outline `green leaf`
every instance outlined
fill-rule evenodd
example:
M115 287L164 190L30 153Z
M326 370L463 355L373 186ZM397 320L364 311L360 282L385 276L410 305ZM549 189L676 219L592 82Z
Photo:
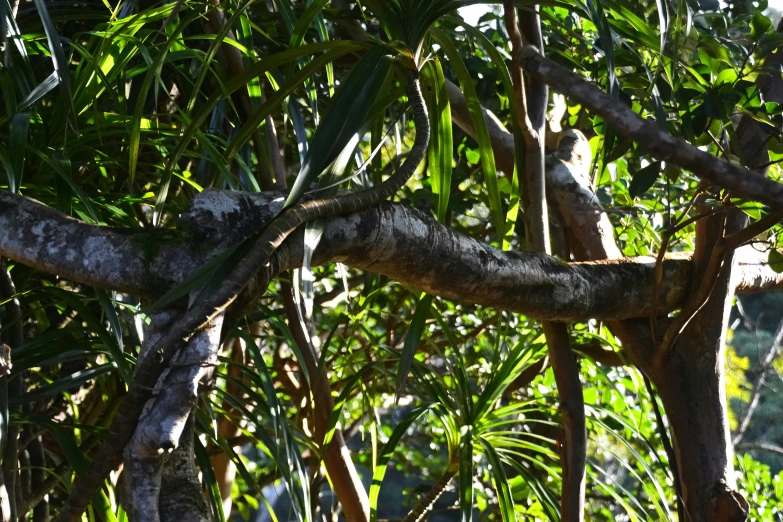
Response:
M511 118L515 155L515 165L513 174L511 178L511 190L508 209L505 218L505 229L502 244L502 250L509 250L519 214L521 196L520 191L519 173L524 167L524 139L517 118ZM487 54L499 75L509 102L510 114L517 114L516 105L516 99L512 82L505 59L501 56L494 44L478 29L463 22L460 22L465 31L475 39ZM453 16L448 20L456 20Z
M324 438L320 443L320 447L326 447L331 441L338 423L342 416L343 410L346 404L353 396L353 392L357 384L370 372L376 369L376 363L369 363L363 367L353 375L335 401ZM318 378L324 378L324 375L319 375ZM319 367L323 368L323 363Z
M459 460L460 464L459 473L459 500L460 506L461 522L472 522L474 503L473 470L474 466L473 459L473 428L468 425L461 427Z
M536 350L537 345L531 345L521 341L505 356L498 368L494 371L490 380L482 391L475 404L475 409L474 418L478 423L487 415L506 389L521 373L527 366Z
M110 296L105 290L95 288L96 296L97 296L116 341L117 351L116 356L124 360L124 348L122 332L122 327L116 308L116 304L114 296Z
M293 35L296 22L293 3L289 0L274 0L274 3L277 8L278 13L289 33Z
M289 45L291 48L299 46L303 42L305 34L315 18L320 14L323 8L330 0L316 0L310 4L297 21L296 25L293 29Z
M63 175L58 175L55 180L55 184L57 192L57 209L67 215L71 215L72 211L73 190ZM59 170L71 179L71 165L70 160L62 150L57 150L52 153L52 161L59 165Z
M7 172L9 188L12 193L18 192L22 182L26 153L28 132L30 117L30 113L21 113L14 115L11 125L10 138L8 145L9 149L8 153L12 171Z
M260 351L253 338L246 338L247 345L254 360L265 396L271 412L275 435L279 443L275 444L271 441L267 444L272 452L289 494L293 501L294 508L300 521L310 522L311 518L309 481L307 472L284 410L282 406L278 401L273 381Z
M395 404L397 404L406 381L412 363L417 351L420 340L424 331L426 321L429 316L433 299L433 295L422 294L415 306L415 312L406 335L400 359L397 375L397 380L395 398Z
M139 154L141 135L141 122L143 118L145 104L151 87L155 79L159 77L167 56L172 46L178 41L181 34L200 14L195 12L189 16L174 29L145 76L138 94L133 119L130 125L130 131L128 151L129 151L129 182L132 186L134 183Z
M49 422L46 427L57 443L72 469L76 472L77 476L84 476L89 470L89 464L85 455L75 442L72 437L65 428L53 422ZM105 522L116 522L116 518L112 509L111 504L102 487L97 496L92 499L92 507Z
M607 92L612 95L616 96L619 92L619 85L616 77L615 66L616 68L614 43L611 29L606 16L604 12L601 0L587 0L585 5L587 14L597 29L599 36L600 46L604 53L608 75L607 80Z
M771 28L772 24L771 20L763 14L763 13L760 9L756 9L751 20L750 25L752 30L751 33L754 36L758 37L766 33Z
M388 464L397 446L402 438L413 423L425 413L433 407L429 405L425 405L414 409L405 416L395 428L379 455L375 468L369 493L370 509L370 522L377 522L377 501Z
M490 475L498 497L498 503L503 522L515 522L514 503L509 482L506 476L504 468L499 456L492 444L486 440L480 439L482 447L482 451L487 458L491 467L490 471Z
M18 110L24 110L34 105L44 96L61 83L60 75L55 71L46 78L31 91L26 98L21 101L18 107Z
M442 32L433 28L429 32L441 47L448 58L450 64L459 80L460 86L465 96L476 135L476 140L478 144L492 219L499 241L505 236L505 217L501 202L497 179L497 172L491 142L479 99L472 79L454 43Z
M66 58L60 40L53 22L48 12L45 0L34 0L35 6L42 21L49 45L54 71L58 76L63 88L63 95L70 110L74 125L76 124L76 112L74 106L74 99L71 84L69 69L69 63Z
M84 192L80 186L73 181L70 169L72 165L63 151L53 151L50 149L45 152L28 145L28 151L34 154L44 163L57 173L61 180L67 184L72 192L86 208L89 213L89 218L82 216L82 219L89 221L90 217L95 224L100 224L101 221L91 200Z
M227 98L235 91L245 86L252 80L290 61L306 55L326 51L319 59L327 63L336 59L343 55L365 47L364 43L345 41L331 41L303 46L288 50L265 57L264 60L246 67L244 73L236 76L224 84L222 89L211 95L207 101L199 105L197 112L192 116L175 149L168 159L162 178L161 187L157 198L156 205L162 205L166 199L173 170L177 165L193 137L199 133L200 127L211 114L216 105L221 101ZM280 98L282 100L301 83L302 79L298 76L291 79L289 87L280 89L285 91ZM264 120L276 104L271 98L258 110L264 114L260 121Z
M225 522L225 515L223 511L222 497L218 483L208 454L199 437L194 437L194 450L199 467L201 471L203 485L207 491L207 495L213 520L217 522Z
M76 372L63 378L46 385L40 386L31 391L9 400L9 406L30 404L51 398L69 390L80 387L84 383L104 374L108 373L117 369L117 365L113 363L103 365L87 370Z
M35 82L33 70L23 36L16 22L16 17L9 15L12 11L10 4L8 0L0 0L0 29L2 29L2 40L5 44L4 66L10 73L20 88L21 94L25 95L30 91L30 86ZM10 42L13 42L22 60L22 67L19 66L12 54Z
M390 49L380 44L369 50L353 68L347 79L343 82L332 100L330 109L318 128L286 202L284 207L290 207L298 201L311 184L337 157L354 137L361 134L363 129L368 123L370 112L391 67L391 60L388 55Z
M644 193L651 188L660 175L662 161L656 161L639 170L634 174L629 187L629 195L634 198Z
M39 291L49 295L66 303L75 311L79 314L80 319L86 323L92 333L94 333L112 355L120 374L125 382L129 383L132 377L132 373L125 354L117 343L114 336L110 335L99 318L96 316L77 294L59 288L51 287L40 289Z
M188 114L192 113L194 105L201 95L201 87L206 78L207 74L212 71L212 65L216 55L221 49L224 42L230 42L225 38L234 25L236 20L242 17L245 11L253 1L243 1L233 13L231 17L223 23L219 32L214 37L214 41L211 43L206 55L203 60L199 74L192 87L192 94L187 106L186 110ZM253 100L252 96L249 97Z
M426 78L431 88L427 96L431 128L431 137L428 149L428 164L429 174L432 178L432 190L437 196L437 209L436 214L438 221L445 224L451 188L453 148L451 110L446 89L445 77L439 60L435 59L428 62L425 68Z
M770 268L777 273L783 273L783 252L779 249L774 249L770 251L768 261Z

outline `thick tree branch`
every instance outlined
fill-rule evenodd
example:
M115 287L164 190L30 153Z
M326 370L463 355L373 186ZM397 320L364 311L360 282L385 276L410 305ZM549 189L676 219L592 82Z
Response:
M762 202L774 207L783 207L783 185L752 171L734 165L727 160L705 152L661 130L655 122L644 119L623 103L583 80L580 76L542 56L535 47L528 45L522 51L522 66L534 77L546 83L554 90L583 105L614 125L620 134L638 143L654 157L677 165L690 171L698 177L715 185L731 190L733 195L746 199Z
M475 303L523 313L535 318L569 321L591 318L612 320L649 315L654 266L653 257L567 264L544 254L504 252L442 226L433 219L403 205L386 203L368 210L328 220L322 240L314 256L313 265L339 261L356 268L381 273L399 282L452 300ZM254 194L206 190L194 199L190 211L182 216L182 226L188 233L119 230L85 224L27 198L0 192L0 255L70 280L152 298L161 295L217 253L238 242L269 221L283 205L280 194ZM766 263L766 253L743 246L736 278L738 293L783 288L783 275L774 273ZM665 259L660 312L673 311L683 304L691 269L688 254L677 254ZM278 251L280 271L301 266L302 231L291 236Z

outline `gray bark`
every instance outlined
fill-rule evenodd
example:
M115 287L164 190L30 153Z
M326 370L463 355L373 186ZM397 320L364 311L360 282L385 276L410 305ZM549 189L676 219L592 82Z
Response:
M161 481L163 494L159 502L160 518L162 522L210 522L210 518L207 503L203 492L194 454L194 419L192 414L185 425L178 446L167 460L163 470Z
M313 265L339 261L356 268L378 272L400 282L449 299L480 304L523 313L537 319L567 321L591 318L610 320L649 316L654 258L632 258L615 261L566 263L545 254L504 252L450 230L428 216L399 204L384 203L366 211L328 220L321 243L313 256ZM153 298L160 295L230 244L234 244L270 221L282 206L282 196L206 190L194 199L191 210L181 218L181 232L127 231L85 224L29 199L5 193L0 194L0 255L74 281ZM665 261L660 312L678 309L686 294L691 267L688 254L677 254ZM746 264L743 260L752 249L743 249L739 264L738 291L746 292L783 287L783 276L772 271L755 253ZM299 231L283 244L276 257L281 271L301 266L303 231Z
M198 388L202 381L210 376L216 363L222 323L222 314L209 327L200 331L190 339L185 349L179 352L157 383L155 393L156 397L150 401L125 452L125 489L124 502L130 521L173 522L185 519L199 522L208 520L208 515L193 457L193 430L191 414L198 398ZM148 352L174 318L172 312L163 312L156 315L144 341L141 357L154 356Z

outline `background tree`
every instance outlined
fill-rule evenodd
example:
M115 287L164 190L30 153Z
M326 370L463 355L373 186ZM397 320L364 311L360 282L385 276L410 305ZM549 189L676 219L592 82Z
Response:
M213 520L286 517L304 521L343 514L347 521L435 517L457 505L461 520L780 520L783 498L776 417L781 310L773 293L742 296L732 318L733 296L779 288L778 223L783 215L780 43L764 2L513 2L506 2L471 26L454 9L476 2L439 0L148 2L1 1L0 161L7 176L0 197L0 273L2 512L3 520ZM302 215L311 220L284 239Z

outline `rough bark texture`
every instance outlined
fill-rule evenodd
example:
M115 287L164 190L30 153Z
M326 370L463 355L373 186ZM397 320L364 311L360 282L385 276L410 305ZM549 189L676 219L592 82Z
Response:
M137 443L133 439L128 445L124 452L125 466L123 473L123 506L131 521L149 520L151 522L160 522L158 503L161 486L161 475L164 464L162 456L142 454L136 447ZM145 337L142 344L140 356L149 356L150 348L162 337L164 329L169 326L176 316L177 312L172 310L151 315L151 323L145 330Z
M139 423L135 433L132 445L135 458L156 458L175 449L181 437L188 418L198 398L199 386L208 380L218 362L217 357L223 318L221 313L207 327L192 337L185 349L180 351L173 360L169 368L161 377L156 388L154 402Z
M656 385L669 420L681 479L683 501L688 520L692 522L710 522L714 520L741 521L746 518L725 517L731 505L732 496L717 501L737 486L734 482L733 454L728 423L724 368L725 337L733 293L731 278L734 254L729 251L708 301L680 335L669 357L660 368L645 368ZM709 245L714 244L722 230L712 219L699 228L713 228L698 235L705 236L703 250L709 252ZM743 215L736 215L734 229L742 228Z
M216 363L222 323L222 315L208 327L194 335L186 347L174 359L170 368L161 376L155 391L156 398L150 401L125 452L125 505L131 521L151 521L173 522L181 519L182 506L177 510L170 509L167 516L163 511L163 506L177 503L176 497L183 497L187 502L186 510L200 515L203 520L208 519L205 500L192 463L188 464L186 459L193 458L192 418L191 413L198 397L198 387L202 380L209 377ZM171 317L167 312L152 318L157 322L148 334L142 356L149 356L148 350L160 337L160 331L170 323ZM168 490L161 494L164 478L177 485L176 491ZM204 511L192 501L200 496ZM172 513L178 513L174 519Z
M616 244L613 233L613 227L592 189L589 177L592 153L588 141L581 132L571 129L566 129L560 133L555 151L547 156L547 187L552 193L564 222L570 248L576 260L618 259L623 257Z
M567 264L544 254L504 252L445 228L426 215L399 204L383 203L371 209L328 220L320 243L313 257L313 266L338 261L353 267L381 273L402 283L450 299L481 304L524 313L536 319L583 320L592 317L609 320L648 316L652 290L654 259L650 257ZM88 225L24 197L0 193L0 254L38 269L73 281L154 298L167 290L226 247L236 243L267 223L283 207L281 194L259 194L206 190L197 196L179 225L187 232L132 232ZM745 246L739 256L738 293L783 288L783 276L769 269L765 255ZM674 310L682 304L690 271L690 255L678 254L666 259L661 297L661 312ZM280 271L301 266L303 231L293 234L276 253Z
M161 488L164 493L159 499L159 509L162 522L211 522L211 519L199 476L193 449L194 439L194 420L192 414L186 424L177 448L168 459L163 471L161 481Z

